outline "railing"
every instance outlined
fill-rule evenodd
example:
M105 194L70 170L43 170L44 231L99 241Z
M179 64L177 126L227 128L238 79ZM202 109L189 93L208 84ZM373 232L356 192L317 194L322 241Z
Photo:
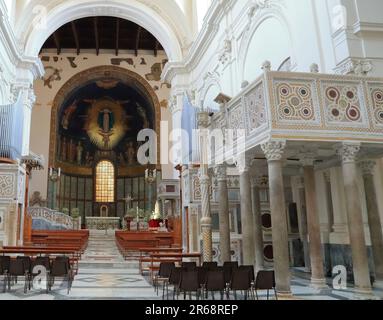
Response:
M39 207L32 207L28 209L28 214L32 217L33 221L33 230L48 229L62 229L73 230L76 223L73 218L67 215L47 208Z
M312 141L318 140L329 141L353 141L365 143L383 143L383 78L374 78L354 76L331 75L314 73L299 73L266 71L263 75L247 87L237 96L227 103L225 110L217 113L212 118L210 129L221 128L225 122L230 129L244 130L247 150L272 138L278 139Z
M21 94L20 94L15 104L6 105L0 106L0 157L4 158L8 158L14 160L21 157L22 151L23 125L23 107L22 103Z

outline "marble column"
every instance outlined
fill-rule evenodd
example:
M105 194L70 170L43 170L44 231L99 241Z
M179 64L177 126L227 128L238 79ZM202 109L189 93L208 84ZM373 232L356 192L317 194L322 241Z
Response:
M374 169L376 165L376 161L364 161L360 163L363 174L364 184L367 203L368 221L370 230L371 241L372 245L372 250L375 268L375 276L378 281L383 281L383 243L382 226L379 214L377 198L374 182Z
M297 207L299 223L299 231L303 249L305 272L311 272L311 268L310 261L308 240L307 231L307 217L305 199L305 195L303 178L299 176L291 178L291 182L293 191L293 197Z
M304 155L302 160L304 175L305 192L307 216L307 227L309 239L311 274L311 285L315 288L326 288L326 282L324 274L324 268L322 250L321 237L320 222L317 207L316 189L314 163L314 156L310 155Z
M264 177L260 176L256 176L252 178L252 204L254 224L254 236L255 258L255 267L256 271L263 270L264 268L264 243L263 239L262 216L260 195L260 187L263 181Z
M230 228L230 224L229 201L228 197L227 176L227 169L226 165L222 164L217 166L216 170L216 174L218 183L218 191L219 213L219 223L220 239L220 243L221 261L222 263L231 261L231 249Z
M286 143L285 141L271 141L262 145L262 148L268 161L269 173L270 203L272 222L273 251L274 255L274 265L276 280L276 289L278 294L287 296L291 295L291 286L290 282L288 233L286 212L285 193L283 179L283 170L282 159Z
M210 200L210 179L208 171L208 133L207 129L209 122L209 112L203 111L198 114L198 126L200 130L200 153L201 158L200 173L201 203L202 214L201 223L202 240L203 246L202 248L203 252L203 260L206 262L210 262L213 260L212 247L212 222Z
M356 158L360 150L360 144L344 143L340 149L340 153L342 157L342 165L347 209L349 232L352 254L354 280L356 290L361 293L371 293L371 286L367 249L365 240L364 225L362 213L362 206L360 200L360 193L358 187L358 180Z
M254 237L254 224L252 208L251 195L251 185L250 174L251 158L246 155L241 155L239 158L237 163L239 171L240 177L240 191L241 213L242 239L243 263L245 265L254 265L255 260Z

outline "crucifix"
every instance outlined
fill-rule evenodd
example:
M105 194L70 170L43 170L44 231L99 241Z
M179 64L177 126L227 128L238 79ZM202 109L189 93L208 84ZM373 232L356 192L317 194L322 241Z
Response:
M131 210L131 205L133 200L134 200L132 196L130 195L127 196L127 197L123 199L125 201L126 205L126 212L127 214L130 208Z

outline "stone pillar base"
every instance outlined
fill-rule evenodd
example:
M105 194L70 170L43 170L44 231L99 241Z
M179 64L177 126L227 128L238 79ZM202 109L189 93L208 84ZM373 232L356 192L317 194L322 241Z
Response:
M316 290L324 290L329 288L326 282L326 279L316 279L312 278L311 280L310 287Z
M278 300L296 300L296 297L291 293L293 292L277 292Z

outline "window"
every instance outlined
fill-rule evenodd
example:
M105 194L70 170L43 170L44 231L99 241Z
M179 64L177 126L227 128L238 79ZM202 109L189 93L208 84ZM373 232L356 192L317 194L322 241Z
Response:
M115 175L115 171L114 167L112 163L108 161L101 161L96 168L96 202L101 203L114 203Z

